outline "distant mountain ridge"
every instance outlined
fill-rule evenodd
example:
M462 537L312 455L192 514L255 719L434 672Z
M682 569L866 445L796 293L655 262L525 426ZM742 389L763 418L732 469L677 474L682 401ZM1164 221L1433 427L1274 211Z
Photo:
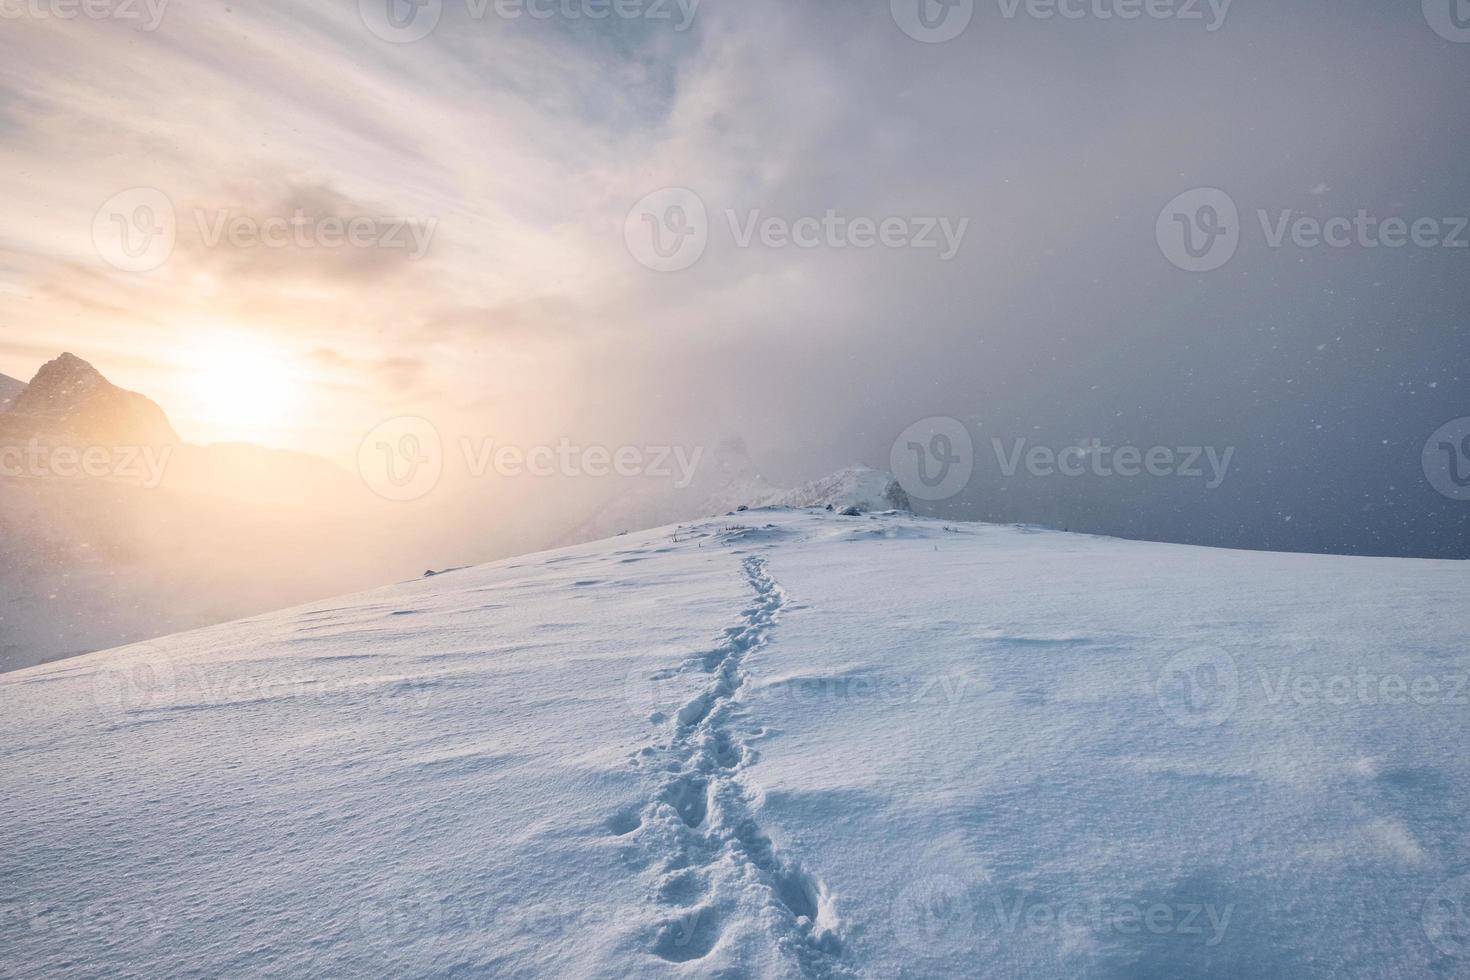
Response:
M29 385L13 382L18 387L9 411L0 418L0 444L37 438L51 444L168 448L167 486L187 492L248 499L258 503L299 500L308 488L346 493L356 489L356 484L343 469L315 455L239 443L225 443L202 446L187 443L177 434L162 408L146 396L115 386L87 361L68 351L42 366Z
M4 414L9 411L17 397L26 389L27 385L23 382L0 373L0 414Z
M377 556L371 539L344 552L353 521L359 519L366 491L344 470L319 456L242 444L199 446L181 441L162 408L145 396L117 387L84 359L67 352L42 366L29 386L5 377L0 395L0 541L4 541L5 561L0 563L0 671L243 616L388 579L399 562ZM102 450L103 473L82 473L49 450ZM33 464L29 446L34 442L44 449Z

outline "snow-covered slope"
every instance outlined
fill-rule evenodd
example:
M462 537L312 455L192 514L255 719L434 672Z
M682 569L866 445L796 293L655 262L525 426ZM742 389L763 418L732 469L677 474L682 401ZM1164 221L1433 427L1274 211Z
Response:
M6 969L22 976L542 976L1453 977L1470 972L1467 717L1467 567L1463 563L1226 552L887 515L764 510L534 555L0 677L0 940Z

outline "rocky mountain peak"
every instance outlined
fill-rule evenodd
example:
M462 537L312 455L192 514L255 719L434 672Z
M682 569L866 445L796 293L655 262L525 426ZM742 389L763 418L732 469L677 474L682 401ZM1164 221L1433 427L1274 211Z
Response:
M43 365L29 384L15 398L0 433L10 439L36 437L90 442L107 445L156 445L177 443L179 439L161 408L144 396L115 386L87 361L68 352Z

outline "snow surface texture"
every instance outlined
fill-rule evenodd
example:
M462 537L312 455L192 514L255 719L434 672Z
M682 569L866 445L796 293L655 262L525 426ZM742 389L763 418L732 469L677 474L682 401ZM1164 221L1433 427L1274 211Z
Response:
M880 514L852 519L823 511L760 510L476 568L0 676L0 972L13 976L1080 977L1446 977L1470 975L1470 763L1466 759L1467 568L1463 563L1230 552Z

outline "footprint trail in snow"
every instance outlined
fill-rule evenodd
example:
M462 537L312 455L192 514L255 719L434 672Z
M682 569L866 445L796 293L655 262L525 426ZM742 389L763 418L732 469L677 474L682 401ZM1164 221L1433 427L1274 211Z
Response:
M667 739L638 754L642 769L658 773L661 782L637 824L638 841L655 860L655 899L673 913L654 929L650 951L670 962L699 961L716 947L733 917L753 905L762 909L760 924L783 954L793 958L804 976L846 975L840 964L839 924L833 902L824 885L776 847L760 827L753 800L758 798L749 770L755 757L746 740L754 733L742 697L749 655L767 644L785 602L785 593L771 576L764 558L750 555L743 560L744 575L754 594L738 625L726 629L723 642L663 676L693 672L709 675L708 685L673 714Z

